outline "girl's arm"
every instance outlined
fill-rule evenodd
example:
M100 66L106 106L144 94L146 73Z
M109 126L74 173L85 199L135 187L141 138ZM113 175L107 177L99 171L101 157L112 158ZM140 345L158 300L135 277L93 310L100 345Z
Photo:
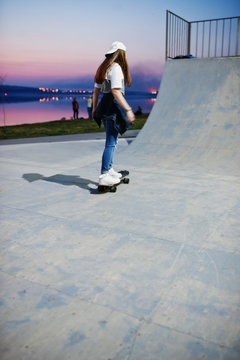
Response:
M119 104L126 112L128 120L131 124L135 119L135 116L131 108L125 99L120 90L121 89L115 88L111 90L114 97Z
M92 112L92 116L93 118L98 102L98 100L101 89L96 87L94 88L93 99L93 103Z

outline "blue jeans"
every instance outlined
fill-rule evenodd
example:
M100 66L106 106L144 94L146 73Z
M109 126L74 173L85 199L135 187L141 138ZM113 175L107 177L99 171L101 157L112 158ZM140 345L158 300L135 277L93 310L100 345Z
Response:
M103 120L104 125L106 133L106 139L104 151L102 157L102 161L101 174L107 173L110 169L112 166L114 153L115 149L118 139L118 132L115 128L114 125L114 121L110 120Z

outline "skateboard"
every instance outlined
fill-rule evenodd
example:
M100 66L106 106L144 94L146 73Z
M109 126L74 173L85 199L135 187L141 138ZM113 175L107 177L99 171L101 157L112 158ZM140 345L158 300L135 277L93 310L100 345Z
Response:
M118 172L122 174L122 176L119 180L119 183L111 185L98 185L98 192L101 193L112 192L116 192L117 190L117 186L121 184L121 183L128 184L129 182L129 178L127 176L129 175L129 171L125 170L123 170Z

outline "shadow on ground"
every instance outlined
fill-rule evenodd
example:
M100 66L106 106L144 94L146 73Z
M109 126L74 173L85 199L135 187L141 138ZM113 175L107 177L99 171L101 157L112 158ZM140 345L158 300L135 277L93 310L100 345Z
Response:
M30 173L26 174L23 174L22 178L31 183L36 181L43 180L45 181L57 183L66 186L72 186L74 185L86 190L87 190L92 194L96 194L98 193L97 188L93 187L98 185L98 183L89 179L83 178L79 176L58 174L48 177L46 177L43 175L36 173Z

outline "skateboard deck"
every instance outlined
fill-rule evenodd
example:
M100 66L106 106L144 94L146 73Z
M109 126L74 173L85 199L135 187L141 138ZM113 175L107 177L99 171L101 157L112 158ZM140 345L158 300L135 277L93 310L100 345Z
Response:
M123 170L118 172L122 174L122 176L119 180L119 183L111 185L102 185L98 184L98 192L101 193L112 192L116 192L117 190L117 186L121 184L121 183L128 184L129 182L129 178L127 176L129 175L129 171L125 170Z

